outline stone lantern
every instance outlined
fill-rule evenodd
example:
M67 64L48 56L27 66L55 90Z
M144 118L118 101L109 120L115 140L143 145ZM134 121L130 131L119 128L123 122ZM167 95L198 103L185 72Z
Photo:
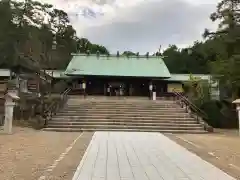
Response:
M240 135L240 99L237 99L231 103L236 104L236 108L238 115L238 120L239 124L238 122L239 126L239 137Z
M15 107L16 101L18 101L20 99L17 95L17 92L14 90L9 90L7 94L5 96L5 111L4 128L4 133L8 134L12 134L12 129L13 115L14 105Z

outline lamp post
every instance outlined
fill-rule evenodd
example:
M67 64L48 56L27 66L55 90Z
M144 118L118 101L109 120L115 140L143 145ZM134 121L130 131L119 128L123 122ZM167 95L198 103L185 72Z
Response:
M12 91L8 90L7 94L5 96L5 112L4 127L3 125L4 129L4 133L8 134L12 134L12 129L13 115L14 105L15 107L16 101L18 101L20 99L17 95L16 91Z
M238 132L239 137L240 135L240 99L236 99L236 100L232 102L232 103L236 105L236 110L238 114L238 125L239 123Z

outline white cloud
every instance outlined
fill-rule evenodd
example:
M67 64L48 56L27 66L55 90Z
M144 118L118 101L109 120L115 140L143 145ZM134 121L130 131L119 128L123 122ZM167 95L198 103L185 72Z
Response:
M86 37L91 41L95 43L99 43L104 45L113 52L126 50L138 51L142 52L151 51L158 48L160 44L164 47L168 46L168 44L176 44L181 46L190 44L195 40L200 39L205 27L206 28L212 28L217 27L208 19L211 12L215 11L217 2L219 0L135 0L56 0L41 0L49 3L53 3L57 8L61 8L68 12L71 18L72 23L76 29L79 36ZM87 16L88 12L96 13L95 18ZM83 13L86 16L82 16Z

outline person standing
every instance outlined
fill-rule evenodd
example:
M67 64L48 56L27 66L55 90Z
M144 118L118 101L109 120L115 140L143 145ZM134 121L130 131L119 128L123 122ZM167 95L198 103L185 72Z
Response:
M152 82L150 82L149 87L149 99L152 99L152 94L153 86Z
M111 95L110 90L111 92L110 85L108 85L107 90L107 96L110 96Z
M86 85L85 81L83 81L82 86L84 97L85 99L86 97Z

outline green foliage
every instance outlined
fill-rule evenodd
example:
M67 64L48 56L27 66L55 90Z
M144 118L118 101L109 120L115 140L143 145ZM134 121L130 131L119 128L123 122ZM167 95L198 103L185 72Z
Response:
M237 122L236 112L232 109L231 105L232 106L231 102L226 104L226 103L219 101L214 100L210 100L202 104L200 108L208 115L207 123L215 128L237 128L238 120Z
M69 87L67 82L63 80L59 80L61 81L55 83L52 88L52 93L62 93L63 92Z
M0 1L0 20L1 24L0 29L0 61L8 62L12 61L15 57L14 56L15 47L13 45L15 38L17 34L16 28L17 28L15 24L12 23L13 17L10 4L8 1Z
M130 51L125 51L121 54L124 56L136 56L138 54Z
M217 6L216 12L211 14L210 19L214 22L219 22L219 27L216 32L211 32L206 29L203 35L206 38L204 42L200 42L196 41L193 45L187 48L180 49L175 45L171 45L163 52L164 60L169 69L171 73L183 73L204 74L208 73L213 74L221 81L222 85L231 89L232 93L232 99L239 97L240 81L240 14L240 0L222 0Z
M213 39L209 39L204 42L200 42L196 41L192 46L188 48L180 49L175 45L171 45L164 51L163 52L164 60L171 73L188 74L192 73L195 74L207 74L211 73L211 68L210 63L217 60L218 57L222 57L225 55L226 57L225 48L225 47L220 38L215 38Z
M208 118L209 119L205 119L209 125L213 126L215 128L236 128L237 126L237 120L235 111L232 110L231 102L229 103L224 103L219 101L213 100L210 99L209 92L209 86L208 82L195 77L192 75L189 76L190 81L184 83L184 90L190 101L199 108L205 112Z
M80 38L82 39L77 39L77 48L79 53L85 53L96 54L98 52L101 54L110 54L106 47L105 47L101 45L91 43L88 39L84 38Z
M224 119L224 116L222 115L220 111L221 109L221 103L217 101L208 101L206 102L201 105L201 109L206 113L208 117L207 122L208 124L215 128L220 128L222 127L221 123Z
M221 74L220 78L223 83L227 86L231 88L232 92L232 100L239 96L238 92L240 87L240 49L240 11L239 6L240 8L240 0L223 0L218 4L216 12L212 13L210 17L212 21L220 21L218 31L214 32L205 31L205 36L211 39L215 38L220 39L222 44L224 44L225 50L225 54L220 56L218 56L217 60L211 64L211 68L213 73L217 74Z
M205 81L193 76L194 75L190 75L189 80L189 81L184 83L184 90L188 97L192 102L199 107L205 102L210 100L209 89L209 83L206 81Z
M62 10L56 9L51 5L31 0L27 0L25 1L0 1L0 63L1 67L10 68L17 64L24 64L27 60L30 64L34 64L40 68L65 69L71 58L71 53L82 52L80 53L85 53L89 50L91 54L98 51L102 54L108 54L109 52L104 46L93 44L84 38L80 39L76 37L76 32L70 23L67 13ZM84 40L88 42L86 47L81 45ZM48 18L46 22L46 17Z

